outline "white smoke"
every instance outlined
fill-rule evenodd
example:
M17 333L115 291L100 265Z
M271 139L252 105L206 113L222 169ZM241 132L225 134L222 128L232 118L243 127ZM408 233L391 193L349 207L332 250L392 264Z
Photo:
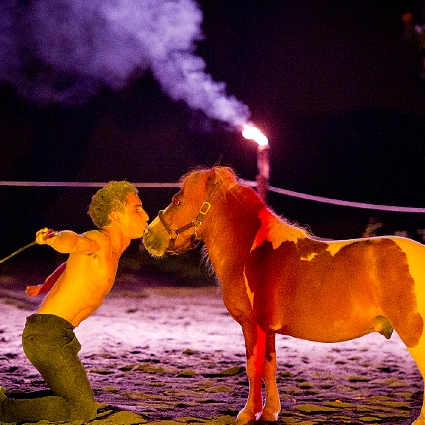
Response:
M248 120L250 114L248 108L234 97L227 95L224 83L216 82L205 71L206 65L203 59L195 54L196 43L202 39L201 25L203 17L202 12L195 0L1 0L0 13L0 79L13 84L21 94L38 102L76 103L82 101L95 93L104 84L118 91L125 86L133 74L150 70L165 92L174 100L183 100L192 108L202 110L208 117L224 121L235 126L240 126Z

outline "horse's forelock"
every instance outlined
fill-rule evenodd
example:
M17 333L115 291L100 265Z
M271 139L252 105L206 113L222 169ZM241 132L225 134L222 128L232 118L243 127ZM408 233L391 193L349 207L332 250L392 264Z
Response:
M185 194L187 196L194 201L198 200L198 196L202 196L202 191L200 190L203 186L207 192L206 182L209 169L198 167L183 175L180 179L181 189Z
M205 170L205 168L200 167L196 167L183 175L180 179L179 182L180 182L182 186L190 179L193 178L194 175L199 173Z
M235 173L232 168L223 166L216 166L211 168L198 167L194 169L182 176L180 180L181 186L183 190L189 184L193 184L197 185L204 180L205 187L207 191L210 189L213 184L219 182L222 189L226 189L229 185L233 185L237 183L237 177Z

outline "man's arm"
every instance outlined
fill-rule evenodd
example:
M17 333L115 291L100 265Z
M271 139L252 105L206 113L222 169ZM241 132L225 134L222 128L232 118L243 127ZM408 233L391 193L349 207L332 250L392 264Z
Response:
M45 238L50 229L45 228L40 230L36 233L36 242L41 245L46 244L50 246L57 251L61 253L87 254L98 251L100 247L99 243L95 240L85 235L81 235L69 230L63 230L57 233L57 235L46 239Z

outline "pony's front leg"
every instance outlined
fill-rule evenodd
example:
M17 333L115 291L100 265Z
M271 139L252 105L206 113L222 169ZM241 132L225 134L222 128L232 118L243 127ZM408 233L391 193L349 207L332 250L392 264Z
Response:
M242 325L245 341L247 360L247 374L249 382L249 394L247 402L245 406L239 413L235 424L240 425L246 424L251 421L255 421L259 419L262 413L262 380L264 373L264 364L266 348L266 334L255 324L251 323L247 325Z
M269 333L266 338L266 349L264 373L264 378L266 390L266 400L261 418L262 421L273 422L278 420L278 415L281 409L280 400L276 380L276 373L277 369L275 343L275 333Z

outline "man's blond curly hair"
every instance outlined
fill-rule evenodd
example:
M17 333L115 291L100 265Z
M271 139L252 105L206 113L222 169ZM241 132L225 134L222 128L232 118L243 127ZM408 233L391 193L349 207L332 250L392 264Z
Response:
M89 206L88 213L96 227L100 229L110 224L111 223L110 212L115 210L123 213L127 203L126 196L133 193L137 195L138 191L133 185L126 181L111 181L104 187L97 191L93 196Z

